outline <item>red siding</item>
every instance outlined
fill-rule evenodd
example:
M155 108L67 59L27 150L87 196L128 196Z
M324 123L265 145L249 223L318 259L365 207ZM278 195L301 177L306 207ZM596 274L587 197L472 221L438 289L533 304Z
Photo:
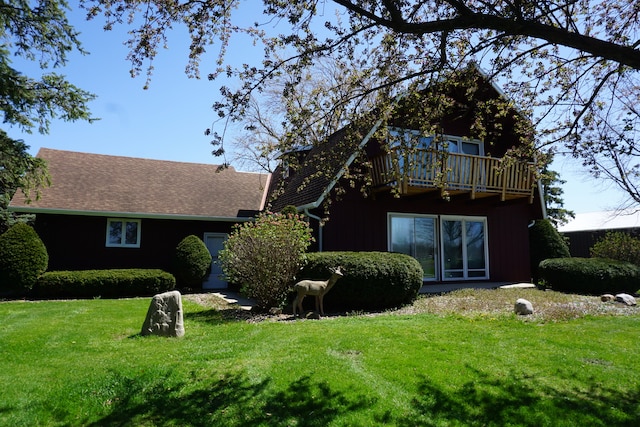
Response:
M334 201L331 206L330 217L323 230L323 251L387 251L388 212L442 215L479 216L487 218L490 277L491 281L530 281L528 225L531 219L536 218L534 207L524 199L520 202L501 202L495 199L470 200L466 198L454 199L448 202L438 197L429 196L394 198L385 193L374 198L345 197L342 201Z
M35 226L49 253L49 270L70 270L120 268L158 268L170 271L172 259L177 245L185 237L192 234L202 238L205 232L229 233L233 224L228 222L188 221L150 219L141 219L141 248L117 248L105 246L107 217L38 214Z

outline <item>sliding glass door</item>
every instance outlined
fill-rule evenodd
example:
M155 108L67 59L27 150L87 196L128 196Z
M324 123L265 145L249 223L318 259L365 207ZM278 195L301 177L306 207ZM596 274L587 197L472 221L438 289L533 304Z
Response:
M390 250L393 252L398 252L406 254L416 258L422 267L424 272L424 280L435 280L437 277L437 264L436 253L437 255L436 221L436 217L395 215L390 217Z
M486 222L485 218L468 218L442 217L441 222L441 234L443 253L443 280L452 279L459 279L488 278L487 261Z
M406 254L416 258L424 270L424 280L467 280L488 278L488 254L486 232L486 219L482 217L471 217L435 216L404 214L389 214L389 250Z

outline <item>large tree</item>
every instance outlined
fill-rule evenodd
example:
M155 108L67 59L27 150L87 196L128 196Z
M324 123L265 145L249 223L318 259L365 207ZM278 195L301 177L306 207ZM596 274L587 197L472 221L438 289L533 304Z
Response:
M0 110L4 127L15 126L30 134L33 130L47 134L51 120L58 118L69 121L82 120L93 121L87 105L95 96L69 83L65 76L50 71L66 64L70 53L74 51L84 53L75 31L67 19L68 4L63 0L0 0ZM7 211L8 202L17 190L21 189L27 199L38 196L40 187L48 184L48 176L44 162L29 155L27 146L24 141L11 139L5 131L0 129L0 233L20 217ZM42 71L41 75L28 76L12 64L16 57L18 65L34 61Z
M208 77L235 76L239 82L238 87L221 86L221 97L214 104L223 128L228 121L242 120L255 94L268 87L273 78L283 74L290 76L291 83L282 89L285 96L302 82L305 72L321 58L350 59L356 68L349 68L346 83L352 87L363 87L362 91L343 91L344 97L328 96L325 114L348 105L354 113L366 112L370 100L394 99L399 93L418 89L423 81L437 81L441 75L477 62L504 90L508 97L533 124L536 130L536 148L563 151L582 159L596 176L610 160L619 167L613 171L633 199L640 202L640 194L623 180L635 178L634 171L638 170L636 129L640 121L638 92L640 3L621 0L602 2L591 0L316 0L293 2L278 0L262 0L262 13L258 16L253 5L231 0L131 0L126 2L106 0L83 0L91 16L105 14L108 28L115 23L127 21L132 27L130 43L133 74L152 70L151 64L158 51L167 41L167 32L175 23L183 23L189 30L192 40L187 73L199 77L200 58L210 44L217 42L220 54ZM242 35L251 37L264 48L261 63L248 62L234 69L226 61L228 52L233 49L233 37ZM290 108L286 113L286 121L296 122L303 110ZM308 129L301 127L292 130L304 141ZM253 21L246 19L247 13L256 15ZM214 133L216 144L222 140Z
M546 207L547 217L556 228L566 224L573 219L575 219L575 212L564 208L564 201L562 197L564 191L561 186L567 181L561 179L558 172L549 169L549 164L552 158L549 158L547 163L544 165L541 176L542 192Z
M81 119L92 120L87 103L93 99L93 95L69 83L63 75L48 71L36 76L28 76L13 66L12 58L16 57L23 61L32 61L37 63L43 71L64 66L67 62L69 53L73 51L84 52L78 39L78 35L68 21L66 15L68 7L64 0L0 0L0 106L4 124L18 125L23 131L32 132L34 128L41 133L47 133L51 120L58 117L70 121Z
M13 223L21 221L26 222L32 219L29 215L17 215L7 211L10 200L19 189L27 200L38 196L41 188L49 184L49 177L46 166L46 162L42 159L33 157L27 153L28 147L22 140L14 140L8 137L4 131L0 130L0 234L7 230Z
M323 58L315 63L297 78L291 75L283 74L273 78L258 97L253 97L244 109L242 120L242 131L238 133L234 140L235 148L231 161L250 169L272 172L278 161L278 156L300 146L311 146L324 142L328 136L343 127L359 113L360 109L343 101L350 98L359 98L372 87L373 82L353 78L355 66L352 59L346 58L340 61L333 58ZM290 162L296 160L290 158L289 167L296 167Z

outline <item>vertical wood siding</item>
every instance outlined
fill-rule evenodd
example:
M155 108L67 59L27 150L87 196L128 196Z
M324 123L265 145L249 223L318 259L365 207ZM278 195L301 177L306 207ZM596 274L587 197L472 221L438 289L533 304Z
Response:
M520 203L501 202L496 199L486 199L473 201L468 199L455 199L449 202L436 197L423 196L417 197L395 198L388 195L378 195L375 200L370 198L348 197L332 203L329 220L323 228L323 251L387 251L388 212L434 215L478 216L487 217L490 276L491 281L527 282L531 280L530 269L528 223L536 217L534 207L526 202Z
M170 272L174 252L179 242L185 237L192 234L202 239L205 232L229 233L233 223L226 222L186 221L147 219L141 219L141 243L140 248L105 247L107 217L37 214L35 228L46 247L49 255L49 271L60 270L107 269L118 268L159 268Z

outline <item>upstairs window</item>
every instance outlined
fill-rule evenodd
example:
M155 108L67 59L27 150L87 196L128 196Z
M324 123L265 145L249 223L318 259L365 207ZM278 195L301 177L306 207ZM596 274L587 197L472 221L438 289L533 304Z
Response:
M420 149L425 149L429 148L433 139L433 136L423 136L420 131L400 128L389 128L389 148L395 148L402 147L400 148L414 147Z
M106 247L117 247L138 248L140 247L141 225L141 221L136 219L120 219L115 218L107 220L106 243Z
M450 153L457 153L470 155L483 156L484 154L484 146L480 140L463 138L454 136L444 135L443 138L443 145L446 145L447 149Z
M398 128L389 128L389 148L408 148L425 149L430 148L433 143L438 149L447 151L451 153L456 153L480 156L484 156L484 146L481 140L464 138L458 136L448 135L438 135L438 138L433 135L425 136L418 130Z

